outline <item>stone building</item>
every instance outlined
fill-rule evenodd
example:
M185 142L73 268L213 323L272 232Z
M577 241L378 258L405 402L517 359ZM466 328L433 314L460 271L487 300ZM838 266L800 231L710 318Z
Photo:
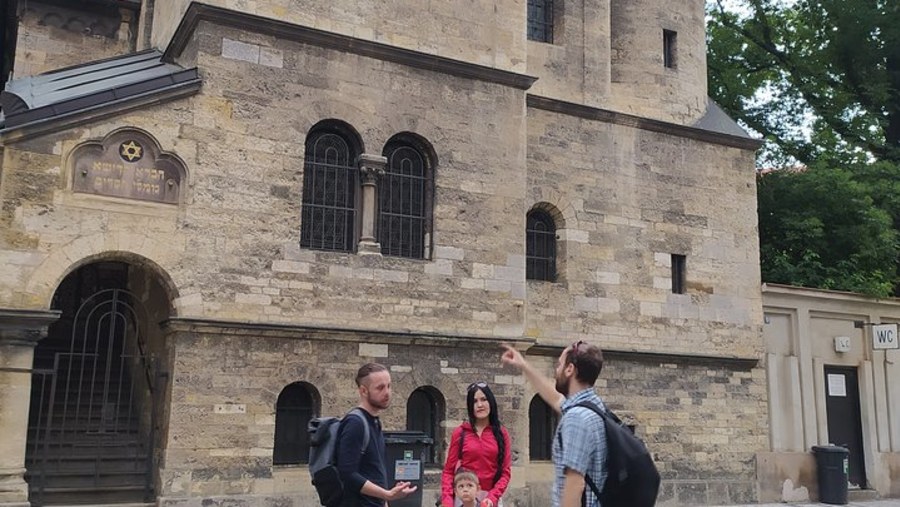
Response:
M855 498L900 497L900 346L897 335L897 324L900 320L900 300L877 300L850 293L765 284L763 289L769 399L771 453L761 453L758 460L761 483L760 499L764 501L799 501L819 498L815 459L810 452L813 446L835 444L849 448L848 462L850 495Z
M0 505L150 501L163 505L315 505L306 467L305 422L314 415L340 415L356 402L352 377L360 364L375 360L390 366L395 399L383 418L387 430L420 429L436 440L425 458L425 504L432 502L449 432L465 417L465 387L474 380L490 381L513 439L513 475L507 506L548 506L552 417L521 376L500 366L498 342L517 345L549 374L562 347L581 339L604 347L607 361L597 389L648 444L664 477L660 506L744 502L758 499L757 454L766 450L768 413L755 209L754 142L707 98L702 0L495 0L491 1L211 0L206 4L179 0L17 0L5 6L3 68L12 71L2 96L0 194Z

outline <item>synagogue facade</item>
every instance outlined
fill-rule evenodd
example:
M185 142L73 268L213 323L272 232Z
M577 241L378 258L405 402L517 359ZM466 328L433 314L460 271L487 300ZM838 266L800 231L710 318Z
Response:
M512 438L513 470L506 505L548 506L552 468L549 452L555 418L519 373L499 365L500 343L512 343L549 375L562 348L582 339L606 351L597 391L649 446L663 478L661 506L743 503L759 499L757 456L768 449L768 408L756 221L754 155L757 145L707 97L703 1L695 0L364 1L332 0L19 1L10 3L4 24L4 79L0 140L0 505L149 502L164 506L239 505L316 505L308 474L306 423L317 415L342 415L358 400L353 378L359 365L374 360L390 367L394 401L382 417L385 430L418 430L435 441L424 453L424 504L433 504L450 432L466 417L465 388L478 379L490 383Z

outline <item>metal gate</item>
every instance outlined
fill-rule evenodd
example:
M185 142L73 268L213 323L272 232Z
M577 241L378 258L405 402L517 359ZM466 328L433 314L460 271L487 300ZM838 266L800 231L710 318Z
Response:
M143 326L148 322L147 314L137 297L123 289L106 289L95 293L83 302L65 326L72 330L69 335L48 336L46 346L36 351L32 396L27 463L31 503L35 505L148 501L152 496L156 404L154 400L159 381L149 357Z

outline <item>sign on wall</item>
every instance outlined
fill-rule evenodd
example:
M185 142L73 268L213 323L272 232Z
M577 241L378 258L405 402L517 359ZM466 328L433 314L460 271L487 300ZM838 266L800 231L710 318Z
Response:
M136 129L121 129L112 133L102 140L85 143L75 148L72 153L72 188L75 192L173 204L179 203L180 190L186 173L184 165L177 156L160 151L158 142L148 134Z
M897 324L879 324L872 326L872 333L873 349L879 350L884 349L896 349L900 348L900 341L898 341L898 328Z

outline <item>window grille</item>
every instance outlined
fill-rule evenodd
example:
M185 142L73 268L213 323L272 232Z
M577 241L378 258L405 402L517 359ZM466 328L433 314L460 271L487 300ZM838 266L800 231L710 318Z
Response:
M316 410L313 393L306 384L297 382L286 386L279 395L276 405L275 431L273 461L274 465L303 464L309 462L309 442L307 428L309 421L315 416Z
M556 233L555 224L551 216L543 210L533 210L527 214L526 227L526 278L534 280L556 281Z
M527 9L527 35L529 40L551 43L553 42L553 0L528 0Z
M551 461L552 445L553 438L558 422L558 418L555 412L539 396L535 396L532 400L529 407L529 456L532 461Z
M338 251L352 251L355 247L356 207L356 190L358 186L358 171L355 165L357 155L345 138L335 132L312 132L307 138L304 171L300 246L316 249Z
M425 258L426 236L429 226L428 222L430 205L431 172L426 158L420 150L404 142L389 142L384 151L387 162L384 175L381 179L378 189L379 195L379 212L378 237L383 255L413 258Z
M429 447L426 456L426 464L438 464L438 444L441 440L439 432L440 425L443 420L443 409L442 402L430 392L424 388L417 388L410 396L407 403L407 431L420 431L432 438L434 444Z

